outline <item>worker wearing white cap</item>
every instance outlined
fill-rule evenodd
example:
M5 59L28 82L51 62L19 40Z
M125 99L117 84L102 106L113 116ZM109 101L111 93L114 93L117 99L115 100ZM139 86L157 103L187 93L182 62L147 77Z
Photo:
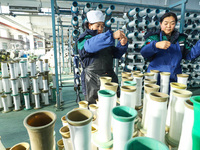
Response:
M112 82L114 82L118 83L118 79L116 75L113 70L113 58L117 58L120 59L123 54L127 51L128 46L127 39L125 35L122 31L118 30L115 32L109 30L104 33L103 34L104 24L104 18L105 18L102 12L98 10L91 10L85 15L87 15L87 19L88 21L86 25L86 29L84 33L80 35L77 41L78 45L78 50L81 60L81 62L83 69L81 76L82 86L82 90L85 97L89 104L96 103L97 96L97 92L100 88L100 84L99 77L102 76L108 76L112 77ZM115 46L115 39L118 39L119 41L116 47Z

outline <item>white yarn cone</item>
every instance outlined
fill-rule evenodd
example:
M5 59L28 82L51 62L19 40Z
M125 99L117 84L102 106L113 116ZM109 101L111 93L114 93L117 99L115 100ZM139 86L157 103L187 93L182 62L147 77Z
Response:
M141 100L142 87L143 75L144 74L133 74L134 80L135 81L137 82L136 91L136 107L140 107L142 105Z
M177 74L177 82L180 83L187 85L187 83L189 75L185 74Z
M130 140L132 137L132 133L134 132L133 123L134 125L134 120L137 115L137 111L133 108L125 106L118 106L112 109L113 125L113 150L123 150L125 145L129 139Z
M23 78L21 78L22 83L21 81L22 86L22 90L23 92L27 92L28 91L27 82L27 77Z
M107 148L107 149L112 148L113 143L112 142L111 125L111 110L113 106L113 101L115 96L115 92L110 90L99 90L98 93L98 107L99 105L98 112L99 112L98 119L98 132L94 133L93 136L92 140L95 145L100 149Z
M132 75L132 73L130 72L122 72L121 75L123 77L131 77Z
M6 93L7 99L7 103L8 107L13 107L13 102L11 94L11 91L8 95L8 93ZM20 104L20 106L21 106L21 105Z
M19 93L18 90L17 79L13 79L15 80L9 80L11 81L12 93L13 95L17 95Z
M150 72L154 74L154 78L157 82L158 78L159 70L150 70Z
M99 141L103 142L107 142L111 140L111 110L113 105L114 95L115 97L115 92L110 90L102 90L98 91L98 96L99 102L98 107L99 105L99 116L98 123L99 127L98 128L98 133L97 131Z
M21 110L20 105L20 101L19 103L20 99L19 94L15 95L13 97L14 106L14 110L17 111Z
M180 139L182 129L182 125L184 114L184 101L189 99L191 96L192 94L193 93L187 90L174 90L172 93L174 96L171 103L171 110L170 123L170 127L169 132L166 136L166 142L173 146L178 146Z
M44 71L47 72L49 71L48 60L49 59L45 59L44 68L45 68Z
M24 65L25 65L24 69L26 76L28 73L28 69L27 60L24 60Z
M61 119L63 127L66 126L68 126L68 123L66 119L66 116L62 116Z
M133 77L128 77L124 76L123 78L122 76L121 86L125 85L124 84L124 82L129 81L133 81Z
M10 148L10 150L30 150L30 146L29 143L25 142L21 142L23 143L19 143Z
M43 81L42 79L43 85L43 89L44 91L48 90L48 87L47 76L43 76Z
M19 63L21 75L21 77L26 77L27 75L26 68L25 61L20 61Z
M15 79L16 78L15 69L14 65L15 67L14 62L10 62L9 64L10 74L10 79Z
M38 80L35 76L33 79L32 77L33 89L34 93L39 93L38 83L37 79Z
M3 87L2 78L0 76L0 93L4 92L3 91Z
M149 84L156 84L157 80L153 79L144 79L144 85Z
M168 72L161 72L160 75L160 92L163 93L168 94L169 88L170 73Z
M105 88L104 84L106 83L110 83L112 79L111 77L104 76L99 78L100 80L100 90L106 89Z
M92 123L92 128L91 133L92 131L92 136L93 138L93 134L97 132L98 131L97 127L99 126L97 126L93 124ZM98 150L98 148L95 144L91 142L91 150Z
M89 106L89 110L91 110L94 116L95 117L97 118L92 122L92 125L94 125L98 127L98 105L96 104L90 104Z
M20 78L18 78L17 83L18 89L21 88L22 88L22 79Z
M38 75L38 77L39 89L42 90L43 88L43 83L42 76L40 75Z
M150 94L152 92L158 92L160 87L160 86L153 84L148 84L144 85L144 94L145 92L144 96L145 94L143 101L143 105L142 116L141 129L140 131L144 134L146 134L148 124L148 120L149 110L150 112L152 108L149 107L148 103L150 99L149 93Z
M5 113L10 111L8 107L7 101L7 97L8 96L4 95L2 96L1 96L3 107L3 109L4 107L3 112L5 112Z
M32 77L36 75L36 66L35 61L31 60L33 61L30 61L30 69L31 75Z
M1 99L2 93L0 93L0 109L4 108L3 107L2 98Z
M76 150L91 150L91 127L93 115L91 111L86 109L76 109L78 110L73 110L67 113L66 118L69 124L70 133L72 141L73 149Z
M43 92L42 94L44 99L44 105L49 105L51 103L49 103L48 90L47 92Z
M194 115L193 104L190 100L186 100L184 103L185 107L184 112L184 116L182 126L181 136L179 145L178 150L191 150L192 148L192 131L194 120Z
M124 81L128 81L126 80L131 81L134 80L133 79L129 77L132 77L132 73L130 72L122 72L121 75L122 79L121 77L122 81L121 79L121 86L125 85L124 84ZM132 79L132 80L131 80L131 79Z
M132 75L132 78L134 74L140 74L142 72L138 70L133 70L135 71L131 71Z
M17 59L14 63L15 72L15 76L16 78L19 77L20 73L19 61Z
M43 61L44 60L40 59L37 61L39 62L38 69L41 74L43 71Z
M25 110L27 110L31 109L30 102L30 100L29 93L24 93L24 97L25 105Z
M149 113L148 118L149 116L148 122L147 133L147 137L150 137L155 139L164 143L165 141L165 127L167 111L167 101L169 97L168 94L157 92L154 92L150 93L150 100L148 102L149 108L151 108L151 110L147 112Z
M2 81L4 92L8 93L11 92L10 83L9 82L9 78L3 78Z
M113 92L117 93L118 85L117 83L113 82L109 82L104 84L105 89L115 91ZM115 94L115 97L113 101L113 107L115 107L117 103L117 94Z
M88 101L80 101L79 104L79 108L88 109Z
M146 79L154 79L154 73L144 73L145 80Z
M135 109L136 99L136 87L134 86L121 86L121 91L120 102L120 106L127 106Z
M34 110L35 109L40 109L41 108L40 103L40 99L39 94L34 94L35 106Z
M9 77L8 66L7 67L7 62L1 62L1 65L2 77Z
M170 97L169 102L167 115L166 126L166 131L170 130L169 129L170 124L171 110L171 104L173 97L172 91L173 92L175 90L180 89L181 90L182 89L183 90L187 88L187 86L183 84L175 82L171 82L170 85Z
M72 140L70 134L69 126L67 125L62 127L61 127L59 131L62 136L63 143L64 145L64 149L67 150L72 150L73 149L72 145L72 141L70 140Z

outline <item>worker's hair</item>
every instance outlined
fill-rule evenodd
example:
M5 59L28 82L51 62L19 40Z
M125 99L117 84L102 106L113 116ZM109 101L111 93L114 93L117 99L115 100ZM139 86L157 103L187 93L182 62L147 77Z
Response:
M175 20L176 24L177 22L177 17L175 13L171 12L168 12L163 15L162 16L160 19L160 23L162 23L164 19L164 18L172 16Z

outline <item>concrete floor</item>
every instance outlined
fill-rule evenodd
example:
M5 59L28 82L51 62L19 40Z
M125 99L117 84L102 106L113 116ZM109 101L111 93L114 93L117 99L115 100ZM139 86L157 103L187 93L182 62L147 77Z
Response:
M3 144L6 148L11 147L16 144L22 142L26 142L30 143L28 133L26 129L23 124L23 120L26 119L24 118L33 112L39 111L37 110L32 109L30 110L24 110L18 111L16 112L12 111L8 113L0 113L0 132L1 140ZM70 82L66 85L70 87L64 87L62 88L63 92L63 98L64 102L62 106L63 110L61 111L56 111L55 104L55 102L48 106L45 106L38 110L48 110L53 112L57 115L57 119L55 124L56 140L57 141L62 138L60 132L59 134L59 130L62 126L61 117L67 114L67 112L68 112L74 108L78 107L78 105L76 102L76 94L73 87L72 88L73 82L73 76L70 76L65 79L66 80ZM83 98L83 95L81 95L81 98Z
M23 124L23 121L26 116L33 112L38 111L36 110L32 109L27 111L26 110L22 110L17 112L12 111L8 113L2 114L4 113L0 113L0 134L2 141L2 142L6 148L11 147L16 144L22 142L26 142L30 143L28 134L26 129ZM61 111L56 111L55 104L56 103L51 103L51 105L42 107L42 108L38 110L48 110L53 112L57 115L57 119L55 124L56 140L57 142L60 138L61 140L61 134L60 136L59 130L62 126L61 117L67 114L67 112L68 112L74 108L78 107L78 104L76 104L76 94L73 87L73 76L71 75L64 78L62 79L66 81L67 81L67 86L69 87L63 87L63 98L64 102L62 108L64 109ZM200 95L200 88L196 87L198 88L188 88L188 90L192 91L194 96L195 95ZM83 95L81 95L82 101L83 99Z

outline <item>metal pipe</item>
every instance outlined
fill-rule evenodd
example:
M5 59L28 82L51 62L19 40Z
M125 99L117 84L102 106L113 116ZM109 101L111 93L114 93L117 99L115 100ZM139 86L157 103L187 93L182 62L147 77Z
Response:
M111 27L111 26L115 21L115 19L113 18L109 19L111 20L106 20L105 25L107 27Z
M151 17L160 13L160 9L156 9L152 10L149 14L148 12L148 17Z
M61 38L62 44L62 56L63 68L63 72L64 70L64 43L63 30L63 26L61 26L61 32L62 40Z
M83 13L87 13L88 12L90 7L91 7L91 4L90 3L86 3L84 9L83 8Z
M127 36L129 38L133 38L138 36L138 32L134 32L132 33L128 33Z
M159 21L154 21L150 22L147 26L147 28L158 27L159 23Z
M139 23L139 21L138 20L134 20L128 23L128 27L133 27Z
M158 16L159 18L166 13L170 11L168 9L166 10L161 10L160 13L157 14L157 18Z
M78 4L75 0L72 4L71 9L72 14L73 13L77 13L78 11Z
M111 15L113 10L115 10L115 7L116 6L112 5L111 6L107 8L105 12L107 16L110 16Z
M79 22L78 21L78 16L73 16L71 22L71 23L73 26L77 26Z
M97 5L96 10L100 10L103 9L103 4L98 4L98 7Z
M196 28L196 24L193 24L189 25L185 24L184 28L185 26L185 29L195 29ZM181 23L180 26L181 28Z
M119 60L117 59L113 60L115 61L115 72L118 77L118 72ZM117 31L119 28L119 21L117 21ZM116 38L115 43L116 46L118 42Z
M150 13L152 11L148 8L145 9L141 11L140 10L138 14L141 18L142 17Z
M59 77L60 83L60 87L62 83L61 82L61 62L60 49L60 34L59 30L60 26L58 26L57 33L58 31L58 37L57 35L58 39L58 49L59 51L58 52L59 64L60 78ZM58 25L60 25L60 24L58 21Z
M133 59L137 59L137 55L127 55L127 58L133 60Z
M56 0L51 0L51 4L52 20L52 25L53 35L53 39L54 55L55 68L56 82L56 92L57 98L56 103L57 109L60 109L60 99L59 94L60 96L59 91L58 75L57 60L57 53L56 38L55 23L55 18L54 5L54 1Z
M126 30L126 24L121 27L123 28L121 29Z
M169 7L161 6L152 5L142 4L135 3L129 2L131 3L127 2L111 1L107 1L103 0L105 1L93 0L77 0L80 2L85 2L98 3L100 2L104 4L109 4L118 5L131 6L138 7L153 8L158 9L156 8L161 9L165 9L163 10L168 9L169 9ZM182 10L179 8L170 8L170 10L178 11ZM187 9L187 11L195 12L199 13L199 10L197 10ZM75 1L73 0L56 0L59 1Z
M137 37L139 38L143 38L145 34L145 32L143 33L138 33Z
M143 27L148 25L149 23L149 21L148 20L144 20L144 21L138 23L137 26L139 27Z
M130 17L131 17L137 13L140 12L140 8L136 7L137 8L131 9L129 10L128 15Z

